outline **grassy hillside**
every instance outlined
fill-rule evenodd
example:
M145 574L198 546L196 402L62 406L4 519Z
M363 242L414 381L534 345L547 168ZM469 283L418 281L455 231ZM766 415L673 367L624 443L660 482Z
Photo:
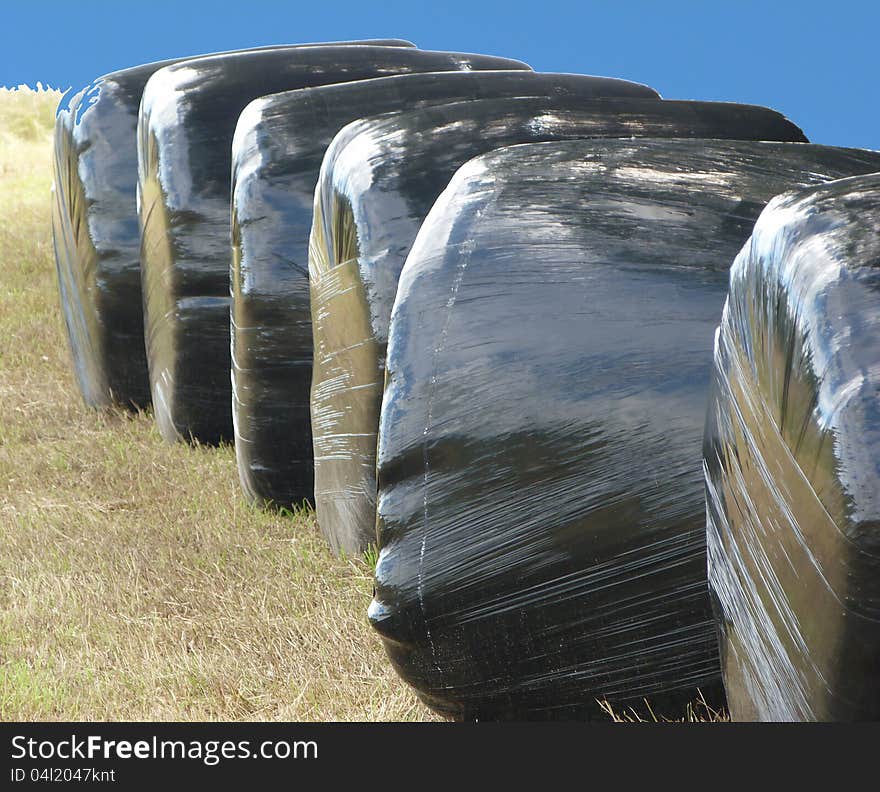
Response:
M161 441L149 415L99 414L84 408L73 382L56 287L50 227L51 132L58 92L0 91L0 719L258 719L323 720L427 719L430 714L395 676L364 617L371 593L370 573L363 561L332 559L310 512L285 518L247 507L239 493L233 450L171 446Z

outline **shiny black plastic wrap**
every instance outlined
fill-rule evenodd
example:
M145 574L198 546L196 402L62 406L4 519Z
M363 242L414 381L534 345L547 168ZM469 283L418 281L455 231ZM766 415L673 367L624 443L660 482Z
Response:
M310 281L314 348L314 367L311 406L315 465L315 498L319 524L333 547L353 554L375 543L376 446L388 326L400 271L423 219L458 167L477 155L510 144L578 138L685 137L754 140L805 141L802 131L779 114L766 108L723 103L671 102L643 99L586 99L568 96L557 98L515 97L471 101L385 115L354 122L337 135L325 157L317 189L310 254Z
M138 125L138 168L145 337L154 411L160 431L168 440L192 438L209 443L232 438L229 332L230 284L230 231L229 206L231 147L238 115L253 98L285 90L418 71L502 69L529 69L520 62L492 56L422 51L403 47L349 46L288 47L202 58L161 69L150 78L144 90Z
M379 556L370 618L397 670L429 706L450 717L488 719L588 718L599 713L596 699L637 707L646 696L657 713L679 717L699 687L714 704L720 699L720 663L708 589L701 448L710 375L712 340L726 294L728 269L767 200L789 188L874 170L880 155L804 144L646 139L526 144L479 156L458 170L425 219L403 268L390 322L377 463Z
M137 179L137 117L144 86L155 71L184 59L173 59L134 67L103 75L75 94L63 97L56 118L52 225L61 298L77 381L86 403L96 408L110 405L143 406L151 401L143 329L139 236L136 201ZM350 42L354 44L374 43L389 46L413 46L409 42L391 39L374 42Z
M731 269L729 294L716 339L714 374L705 442L709 577L720 628L724 679L734 720L809 721L880 720L880 336L880 173L779 196L765 209Z
M541 74L524 71L489 71L400 76L291 92L255 101L241 116L234 143L232 316L233 391L238 467L243 486L251 498L283 504L313 497L313 460L308 401L312 376L312 342L308 276L308 248L313 208L313 195L325 151L336 133L351 121L378 113L488 97L519 96L549 96L572 102L606 96L658 97L652 89L626 81L577 75Z

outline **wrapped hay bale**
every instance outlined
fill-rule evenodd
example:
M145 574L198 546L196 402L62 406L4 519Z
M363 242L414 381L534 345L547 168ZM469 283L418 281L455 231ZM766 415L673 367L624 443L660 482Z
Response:
M714 376L704 446L708 524L709 579L719 621L724 679L734 720L839 721L880 720L880 472L880 366L880 174L848 179L777 197L765 209L731 268L729 294L716 338Z
M490 56L432 52L400 47L350 46L283 48L216 56L175 64L155 72L144 89L138 128L138 172L142 236L141 263L143 275L145 339L155 417L163 436L170 440L191 438L210 443L232 438L229 333L229 296L230 240L229 205L231 145L238 116L250 101L260 96L290 89L417 71L529 68L519 62Z
M711 340L726 294L728 268L766 202L788 188L876 170L880 154L793 143L657 140L528 143L477 157L459 170L426 217L403 268L390 324L379 435L377 524L380 550L370 616L396 669L429 706L450 717L483 719L592 717L601 698L619 707L650 701L655 713L679 717L699 687L712 700L721 673L706 577L705 511L700 453L711 362Z
M520 96L478 100L397 112L354 122L337 135L326 154L316 192L309 267L314 352L311 409L315 465L315 498L319 524L334 549L356 554L375 541L375 454L389 319L401 269L423 219L458 167L477 155L510 144L578 138L685 137L754 140L805 141L802 131L781 115L766 108L723 103L661 101L646 99L590 99L570 95L554 98Z
M521 71L487 71L400 76L291 92L255 101L241 116L234 143L232 316L233 392L237 459L243 487L251 498L282 504L311 499L313 492L313 464L309 412L309 393L312 375L312 344L307 261L314 191L324 153L337 131L364 115L486 97L549 96L572 103L604 96L656 97L654 90L626 81L577 75L538 74Z
M170 62L162 62L119 71L99 78L59 107L55 126L52 229L61 300L77 382L87 405L98 408L116 404L137 407L147 406L150 400L144 343L136 198L136 117L143 87L154 71Z
M54 193L52 223L61 300L78 384L87 405L98 408L114 404L141 408L151 401L143 332L139 237L136 202L137 176L136 118L145 84L155 71L184 59L174 59L134 67L104 75L70 97L63 98L57 114L54 147ZM413 46L401 40L383 40L374 43L392 46Z

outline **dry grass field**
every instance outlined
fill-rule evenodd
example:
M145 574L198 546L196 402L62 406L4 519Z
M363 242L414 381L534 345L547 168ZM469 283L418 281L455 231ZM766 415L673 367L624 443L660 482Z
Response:
M433 720L433 716L394 674L364 617L371 594L371 571L363 559L333 559L309 510L285 516L249 507L240 495L232 447L194 448L162 442L149 414L97 413L85 408L73 382L56 284L50 225L51 136L58 91L0 90L0 720ZM680 717L685 720L716 720L724 717L698 702ZM636 715L608 710L611 720L638 720Z

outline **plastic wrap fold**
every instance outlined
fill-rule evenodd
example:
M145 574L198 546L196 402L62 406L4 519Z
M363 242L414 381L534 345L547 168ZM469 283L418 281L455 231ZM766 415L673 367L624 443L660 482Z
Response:
M255 101L241 116L234 144L233 227L233 385L237 459L243 487L252 498L279 503L297 502L313 496L313 462L309 412L309 396L312 374L312 342L308 276L308 241L312 223L313 195L323 156L335 133L353 120L378 113L491 96L549 96L587 101L598 96L657 97L651 88L619 80L573 75L537 74L525 71L487 71L400 76L291 92Z
M874 170L879 155L796 143L653 140L531 143L484 154L459 169L424 221L403 268L390 322L377 463L379 557L370 616L396 669L430 707L459 719L593 717L599 698L620 706L650 701L655 712L679 717L698 687L716 703L720 666L707 582L701 446L711 366L711 341L726 294L728 268L766 202L787 188Z
M737 720L880 720L880 452L880 173L779 196L765 209L730 271L730 291L716 339L714 377L704 446L708 521L709 578L720 626L724 678L732 717Z
M314 351L314 367L311 408L315 464L315 497L319 523L333 546L354 554L375 542L375 456L389 318L401 269L424 217L459 166L478 154L509 144L577 138L686 137L755 140L806 141L801 131L778 113L764 108L722 103L670 102L642 99L585 99L579 96L544 98L518 96L457 103L414 111L409 110L354 122L336 136L324 159L316 194L310 257L310 281Z
M149 403L150 393L143 330L139 238L136 200L137 178L137 116L144 86L155 71L183 59L175 59L138 66L103 75L76 93L64 97L58 109L55 132L53 232L62 308L66 323L77 382L87 404L96 408L110 405L143 406ZM390 46L413 46L407 41L385 40L374 43Z
M139 207L142 235L141 263L144 282L145 338L155 418L163 435L170 440L193 438L207 443L232 438L231 392L229 371L230 245L229 196L232 139L239 114L250 101L262 95L297 88L416 71L512 68L529 68L516 61L491 56L430 52L403 47L349 46L279 47L274 49L201 58L166 67L153 74L144 90L138 126Z

